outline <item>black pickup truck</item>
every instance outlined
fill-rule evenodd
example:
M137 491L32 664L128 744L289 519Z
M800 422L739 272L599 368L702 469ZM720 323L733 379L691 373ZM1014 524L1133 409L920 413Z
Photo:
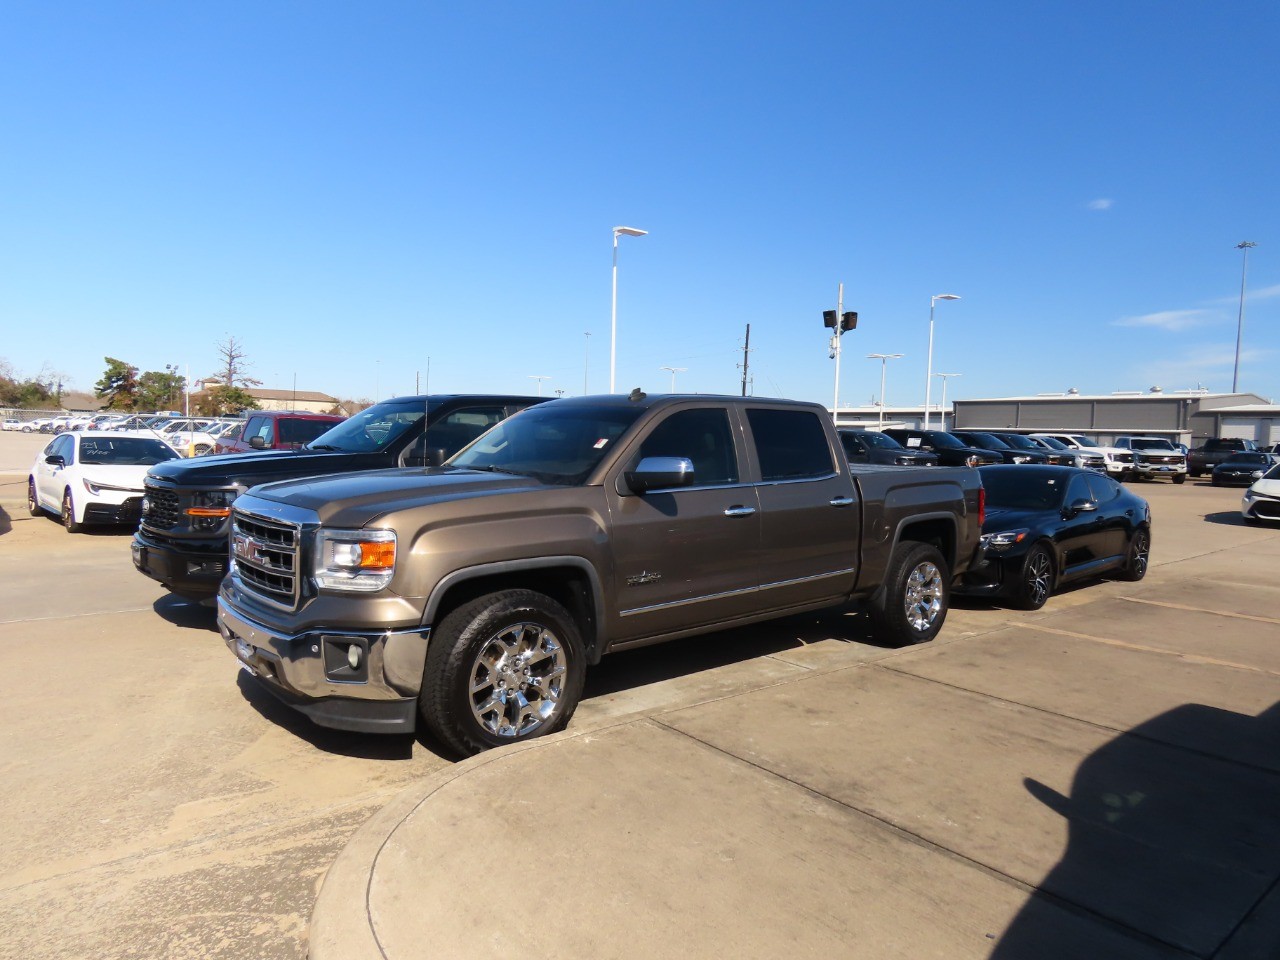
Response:
M1188 472L1193 477L1199 477L1205 473L1212 473L1214 467L1238 453L1249 452L1259 452L1259 447L1253 440L1238 438L1209 438L1202 446L1191 449L1187 457Z
M141 524L132 541L133 563L139 571L166 586L171 592L192 600L212 600L228 566L228 519L233 501L250 487L268 482L353 471L440 464L497 422L545 398L495 395L433 395L403 397L381 402L336 425L302 448L175 460L154 467L147 473Z
M218 595L218 622L228 648L270 691L323 726L369 732L413 730L418 719L461 755L551 732L567 724L581 693L586 666L615 651L846 603L863 604L873 633L892 645L928 641L943 627L953 581L979 557L984 496L978 472L965 468L850 467L828 412L818 404L731 397L645 395L552 400L501 423L441 467L377 471L263 485L236 500L232 510L233 566Z

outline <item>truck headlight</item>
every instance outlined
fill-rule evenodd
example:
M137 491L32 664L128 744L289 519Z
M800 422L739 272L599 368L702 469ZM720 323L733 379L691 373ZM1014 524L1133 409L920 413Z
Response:
M394 531L373 529L351 530L321 529L317 535L315 546L315 582L319 588L347 591L372 592L385 588L390 582L394 573L396 554L396 536Z

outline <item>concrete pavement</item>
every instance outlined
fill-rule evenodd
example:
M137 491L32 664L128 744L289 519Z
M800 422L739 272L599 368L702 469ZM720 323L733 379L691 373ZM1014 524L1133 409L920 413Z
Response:
M1159 516L1197 504L1184 523L1156 527L1156 564L1145 582L1095 584L1054 598L1040 614L992 618L980 604L957 610L939 642L910 650L814 655L798 672L670 710L654 709L464 761L403 792L359 831L328 872L313 914L309 956L315 960L401 960L514 952L523 957L796 957L1204 958L1274 960L1280 953L1280 606L1280 532L1232 523L1233 492L1142 485Z

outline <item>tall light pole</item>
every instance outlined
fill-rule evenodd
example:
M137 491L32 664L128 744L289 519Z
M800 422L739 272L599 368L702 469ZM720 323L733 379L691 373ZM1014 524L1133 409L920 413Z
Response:
M671 384L670 393L675 394L675 374L678 372L685 372L688 368L669 366L663 366L659 369L671 372Z
M1242 251L1242 274L1237 336L1233 376L1232 393L1237 392L1242 338L1243 323L1245 311L1245 297L1248 249L1256 246L1256 242L1248 241L1242 241L1235 246Z
M838 285L837 309L833 311L823 311L824 326L832 330L829 357L835 360L835 375L832 414L834 424L838 425L838 403L840 376L841 337L844 332L856 329L858 316L856 311L843 312L843 282Z
M584 332L586 346L584 352L584 385L583 396L589 395L588 381L589 365L589 341L591 334L590 332Z
M616 320L618 239L620 235L638 237L646 235L647 231L625 226L615 226L612 231L613 237L612 299L611 320L610 384L609 389L611 394L615 392L616 376L616 338L617 324Z
M958 373L939 373L932 375L942 380L942 395L940 409L940 429L946 430L946 421L945 417L946 411L946 393L947 379L963 375Z
M882 363L882 370L880 392L879 429L883 430L884 424L885 391L886 368L888 359L896 359L905 356L899 353L889 354L874 353L866 356L869 359L880 359Z
M542 375L529 375L529 378L537 381L537 394L540 398L542 394L542 382L551 378L550 376Z
M930 412L932 369L932 358L934 334L934 311L937 300L947 300L952 301L962 299L958 296L953 294L943 294L931 297L926 388L925 419L924 429L928 429L930 421Z

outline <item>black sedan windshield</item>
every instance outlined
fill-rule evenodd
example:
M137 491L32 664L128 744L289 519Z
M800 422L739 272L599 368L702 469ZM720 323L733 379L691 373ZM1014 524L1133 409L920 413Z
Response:
M497 425L449 460L447 466L500 472L532 477L549 483L576 485L584 482L614 444L639 416L640 409L631 407L605 409L552 403L529 408Z
M878 432L872 431L865 431L855 435L869 447L880 449L899 450L903 449L901 445L892 438Z
M1034 441L1024 436L1015 434L1004 434L999 437L1009 446L1025 450L1040 451L1044 449ZM1059 445L1062 449L1066 449L1064 445Z
M420 423L426 415L426 402L417 401L389 401L377 404L334 426L307 444L310 449L365 453L382 451L393 444Z
M1271 465L1276 462L1271 455L1264 453L1238 453L1233 455L1225 461L1222 465L1235 464L1257 467L1266 467Z
M989 508L999 508L1033 510L1051 510L1059 508L1062 503L1066 484L1071 475L1066 473L1041 473L1030 468L992 469L979 468L986 495L986 503Z

